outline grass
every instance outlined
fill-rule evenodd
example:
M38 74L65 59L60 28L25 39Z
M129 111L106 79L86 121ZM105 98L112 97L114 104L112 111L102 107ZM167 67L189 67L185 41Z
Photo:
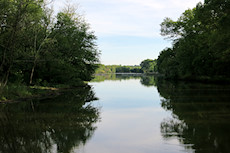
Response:
M1 101L5 102L10 100L19 98L20 97L28 97L32 96L32 94L27 86L23 85L20 85L11 84L7 85L5 88L1 88L0 91L0 101L3 102Z
M35 89L44 90L50 90L55 91L59 90L59 88L51 87L35 86L30 86L31 89Z
M47 84L44 86L36 85L32 86L28 86L24 84L20 83L10 83L6 86L4 88L0 86L0 103L2 102L6 103L7 102L21 101L27 99L37 98L41 97L43 98L49 96L53 96L58 94L64 90L72 88L87 86L85 85L88 83L84 82L79 82L75 82L75 83L71 85L64 84L60 84L54 85Z
M57 95L59 91L62 88L52 87L34 86L28 86L21 84L8 84L4 89L0 88L0 102L13 102L28 99L42 97L44 97L52 95ZM67 87L66 85L64 86L64 85L61 87Z

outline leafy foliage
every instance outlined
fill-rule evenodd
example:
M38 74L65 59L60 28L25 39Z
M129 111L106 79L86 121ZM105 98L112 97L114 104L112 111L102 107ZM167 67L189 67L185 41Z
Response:
M113 65L106 65L100 64L97 70L96 69L96 74L102 74L117 73L143 73L143 71L142 71L140 66L129 66Z
M5 86L9 80L11 82L20 82L28 84L47 84L47 82L51 84L69 84L73 85L80 81L90 80L97 66L96 65L99 61L99 52L95 41L97 39L93 31L91 31L89 26L83 18L83 17L74 12L70 13L66 11L59 12L55 20L52 19L52 10L48 9L43 1L39 0L23 0L19 1L15 0L2 0L0 3L0 85Z
M142 61L140 65L141 66L141 70L145 73L151 73L155 72L156 60L147 59L143 61Z
M157 65L159 72L165 74L169 78L194 78L198 78L206 76L209 77L220 77L225 78L230 76L230 70L228 65L230 64L230 50L229 46L230 42L230 30L229 26L230 16L230 2L225 0L206 0L204 4L200 3L193 9L188 9L179 17L177 21L174 21L169 18L167 18L162 22L161 27L161 34L173 40L173 47L168 49L163 50L160 54L158 58Z

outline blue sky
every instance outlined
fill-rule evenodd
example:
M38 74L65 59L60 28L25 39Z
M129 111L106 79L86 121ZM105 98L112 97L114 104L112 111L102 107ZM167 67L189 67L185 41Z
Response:
M160 36L160 24L166 16L176 20L186 9L195 7L198 2L203 2L203 0L73 0L69 0L71 4L79 5L78 11L85 16L86 21L90 24L91 28L95 33L98 38L97 42L99 50L101 50L100 60L102 64L110 65L114 64L129 65L138 65L145 59L156 59L158 56L160 51L167 47L171 47L171 42ZM65 6L65 0L54 0L53 4L55 11L59 10Z

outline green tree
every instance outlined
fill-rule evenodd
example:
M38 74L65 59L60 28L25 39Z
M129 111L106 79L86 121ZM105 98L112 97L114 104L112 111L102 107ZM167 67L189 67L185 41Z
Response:
M145 59L147 60L142 61L140 65L141 66L141 70L145 73L151 73L156 71L155 67L156 65L157 60Z
M52 10L47 8L45 2L42 0L1 0L0 5L0 82L1 88L7 84L8 80L12 82L20 82L28 84L35 84L48 82L53 84L66 83L73 84L77 82L91 79L99 61L99 52L96 43L96 37L93 31L91 31L89 25L85 21L82 16L77 14L74 9L68 7L58 14L54 24L51 16Z
M36 16L27 16L26 21L25 30L23 33L23 38L24 38L23 42L24 52L22 52L22 56L18 62L25 62L19 64L25 64L25 63L29 64L29 67L24 69L23 73L26 74L29 72L31 73L25 76L24 80L27 82L28 79L29 84L33 84L33 78L35 70L38 64L38 63L43 62L47 53L52 51L54 47L53 48L54 39L50 38L51 30L53 25L51 16L53 11L47 8L46 7L44 3L42 6L38 7L30 8L35 11L36 11ZM25 78L28 76L29 76L29 78Z
M0 73L1 85L5 86L7 84L10 74L18 73L18 70L19 69L15 68L15 64L17 68L18 63L16 63L16 59L17 61L21 56L25 48L24 48L23 44L25 41L23 37L24 34L26 29L25 27L28 27L35 22L36 19L41 10L41 6L43 3L43 1L33 0L23 0L19 1L15 0L2 0L0 3L0 20L1 24L0 35L0 47L1 50L0 55L1 60L0 67Z
M166 49L160 52L160 54L157 61L157 68L159 73L164 74L168 78L176 78L177 73L178 74L177 70L178 72L178 67L177 67L178 65L175 58L175 53L172 49L168 48L169 49Z
M196 8L187 10L179 17L177 21L174 21L169 18L167 18L162 22L161 27L161 35L173 40L173 46L170 50L164 51L165 53L160 54L158 58L159 62L158 63L158 71L165 74L170 77L179 78L200 78L204 76L211 77L226 77L230 76L230 68L226 65L230 64L229 58L228 58L230 54L229 49L229 42L230 38L229 31L229 25L228 27L230 17L229 12L230 6L229 1L221 0L222 1L211 0L207 0L204 4L200 3L197 4ZM173 52L173 60L166 56L166 52Z
M95 44L96 37L93 32L89 30L89 26L83 19L73 16L68 13L60 12L57 16L57 21L55 25L52 33L52 37L56 39L56 43L54 56L57 60L53 66L59 65L62 71L56 71L56 69L52 72L54 77L59 81L64 82L68 80L74 80L78 79L83 80L90 80L92 75L97 67L99 53L97 49L96 42ZM61 74L68 73L68 76ZM65 69L66 66L69 69Z

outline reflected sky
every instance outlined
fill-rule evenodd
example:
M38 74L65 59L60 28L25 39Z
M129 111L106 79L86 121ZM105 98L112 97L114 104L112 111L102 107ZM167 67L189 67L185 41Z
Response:
M156 88L152 86L153 87L146 87L140 84L140 80L132 79L131 80L111 81L105 81L101 83L91 83L93 86L96 92L96 94L99 98L104 110L108 110L113 109L111 110L124 109L152 107L162 107L158 104L160 103L159 96L159 95Z
M98 78L88 86L67 91L60 95L52 98L44 99L36 99L25 102L10 104L0 104L0 152L50 152L54 153L59 152L74 153L184 153L228 153L230 149L230 132L229 128L230 124L230 85L224 85L193 83L179 81L179 82L168 81L150 76L145 75L136 77L132 76L129 77L125 76L123 81L121 76L117 76L107 77L108 80Z
M101 105L101 122L99 122L97 126L98 128L95 133L91 140L83 147L75 150L76 152L87 153L119 153L154 153L152 152L161 153L165 153L169 152L172 153L183 152L184 147L180 146L178 140L174 139L164 141L161 135L160 124L164 118L171 116L170 112L166 112L160 105L160 97L157 91L157 88L153 86L149 87L141 85L140 80L134 79L129 80L113 81L106 81L98 83L94 82L89 84L93 85L96 94L99 99L98 104Z

